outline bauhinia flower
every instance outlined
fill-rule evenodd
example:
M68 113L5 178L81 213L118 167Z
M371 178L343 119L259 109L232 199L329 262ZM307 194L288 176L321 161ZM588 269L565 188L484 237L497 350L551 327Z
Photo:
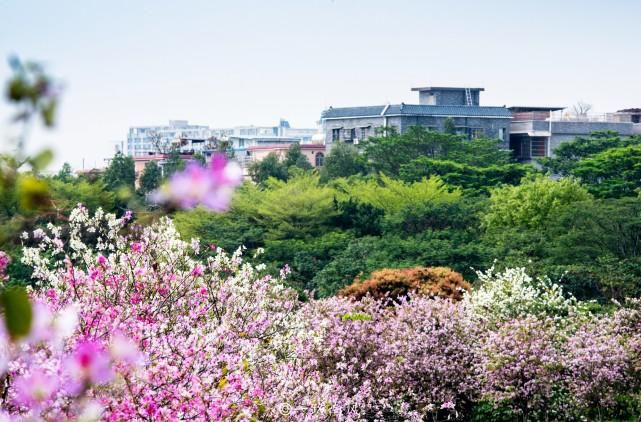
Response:
M184 170L173 175L167 184L151 194L151 200L157 203L174 205L186 209L190 209L200 205L214 211L225 211L229 206L233 189L242 182L242 171L238 163L228 161L223 154L214 154L208 167L204 167L195 162L189 162Z
M110 356L102 345L94 341L83 341L78 344L67 362L67 372L71 375L72 379L81 385L87 385L91 384L98 385L104 384L110 381L113 375Z
M17 404L28 407L34 407L38 406L52 398L58 387L58 382L56 376L49 374L38 368L34 368L30 374L19 376L15 381L15 399Z

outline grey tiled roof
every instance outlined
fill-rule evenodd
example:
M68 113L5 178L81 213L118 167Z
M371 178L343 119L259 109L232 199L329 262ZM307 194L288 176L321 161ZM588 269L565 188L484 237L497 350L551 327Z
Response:
M460 106L426 105L397 104L391 105L385 110L386 106L349 107L341 108L331 108L323 111L321 118L371 117L380 115L385 109L384 116L401 115L426 115L449 116L490 117L498 117L511 118L511 111L504 107L478 106Z
M377 116L381 114L385 106L381 105L382 106L372 106L352 107L334 108L330 108L322 112L322 118L341 118L346 117L369 116Z

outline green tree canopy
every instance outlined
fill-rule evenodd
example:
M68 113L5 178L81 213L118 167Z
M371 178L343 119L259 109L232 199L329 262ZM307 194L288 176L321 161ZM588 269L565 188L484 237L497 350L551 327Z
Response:
M185 160L181 157L179 149L174 146L169 150L168 156L166 162L163 167L164 171L164 177L168 178L175 173L184 169L186 164Z
M120 152L118 152L111 161L104 174L103 179L108 189L114 191L123 187L130 189L133 193L134 190L135 178L135 168L133 158L129 156L126 156Z
M487 213L484 217L484 224L487 230L500 232L509 228L541 229L546 226L552 213L558 213L565 207L576 202L589 200L592 196L577 180L570 178L565 178L554 180L542 175L536 175L526 179L518 186L505 186L493 189L490 198L490 205Z
M360 154L357 148L351 145L343 143L336 143L331 149L325 158L324 164L321 170L321 180L326 181L338 178L367 173L367 165L364 159Z
M340 179L336 181L336 186L340 193L339 198L346 199L351 198L356 201L365 204L384 210L386 215L391 215L407 206L416 205L428 202L438 203L455 202L461 197L461 193L458 189L448 186L438 177L433 177L412 183L407 183L394 179L382 174L379 180L371 177L365 179L349 180Z
M481 139L469 140L462 136L429 130L423 127L413 126L402 134L392 132L386 135L372 137L363 142L364 154L370 165L375 171L394 176L399 174L402 166L416 159L421 158L449 160L475 166L503 165L512 162L511 152L500 149L500 141L492 139Z
M311 170L313 167L303 153L302 153L300 145L297 143L293 143L288 149L285 155L284 164L288 169L293 166L299 168L303 170Z
M579 178L596 197L612 197L637 196L641 187L641 145L624 147L611 148L579 161L571 171L571 174Z
M67 162L65 162L62 167L59 171L54 177L55 179L64 181L68 181L72 179L73 175L73 173L71 165Z
M570 175L579 161L612 148L617 148L630 146L641 145L641 136L625 137L620 137L617 132L607 131L605 132L595 132L587 137L578 137L573 141L561 143L554 149L554 158L544 158L539 160L544 169L553 173L563 175Z
M462 187L466 191L486 193L493 187L505 184L512 185L518 185L523 177L536 171L531 165L512 163L482 167L465 164L449 160L437 160L426 157L420 157L400 166L400 178L406 181L417 181L423 178L434 176L438 176L449 185Z
M241 210L253 208L255 219L266 231L269 238L273 239L296 238L311 236L324 232L331 220L337 213L334 203L335 193L333 189L319 184L319 175L309 172L300 172L287 181L271 178L266 181L264 190L257 187L246 187L239 197L235 199L235 203Z
M256 183L262 185L270 178L274 178L280 180L287 180L288 174L287 168L284 164L280 162L279 157L274 153L269 153L266 157L259 161L254 161L249 167L249 174L252 180Z
M162 177L162 173L160 168L155 161L152 160L146 163L140 178L140 183L139 192L143 195L147 194L158 188L160 184Z

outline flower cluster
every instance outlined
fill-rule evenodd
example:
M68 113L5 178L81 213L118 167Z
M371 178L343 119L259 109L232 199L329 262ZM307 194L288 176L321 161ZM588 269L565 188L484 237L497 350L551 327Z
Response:
M9 277L6 274L7 268L11 261L11 259L9 255L5 252L4 251L0 251L0 281L5 280Z
M91 339L78 333L78 313L75 305L59 306L35 297L30 313L32 320L30 331L22 337L13 336L5 329L0 332L0 341L2 353L0 357L0 370L3 374L1 420L52 420L75 419L88 421L97 420L102 416L103 408L92 392L94 388L109 388L109 384L113 379L113 368L124 365L132 369L137 363L128 358L139 353L134 344L123 354L121 345L115 342L108 344ZM123 339L127 343L132 344L128 339Z

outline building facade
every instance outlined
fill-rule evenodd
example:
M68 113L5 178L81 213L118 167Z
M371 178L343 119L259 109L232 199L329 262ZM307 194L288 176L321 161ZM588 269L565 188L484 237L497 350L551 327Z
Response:
M453 122L457 133L472 139L481 137L498 138L506 148L509 143L509 129L512 116L510 110L505 107L480 106L480 93L484 88L425 87L411 89L419 93L419 104L392 104L376 106L329 108L321 114L321 123L326 143L331 144L335 142L357 143L386 129L393 129L400 133L405 132L410 126L420 126L443 132L447 120Z
M236 159L246 172L249 165L256 160L256 155L252 153L252 147L256 151L261 151L262 146L267 150L274 149L274 152L289 148L293 144L307 145L311 143L313 136L317 133L318 129L304 128L291 128L288 121L281 119L278 126L239 126L232 128L227 138L231 145Z
M268 144L264 145L256 145L248 147L244 168L246 171L251 163L263 160L268 155L272 153L274 154L282 160L292 144ZM319 168L323 166L325 157L325 144L301 144L300 146L301 152L312 166L312 167Z
M419 104L405 104L336 108L331 107L321 113L321 123L326 143L344 142L356 144L360 141L390 128L402 133L412 126L419 126L442 132L448 119L454 124L456 133L471 139L482 137L498 139L503 147L512 150L516 158L523 161L552 156L555 148L561 143L573 140L578 136L586 136L599 131L613 131L622 136L641 134L641 109L633 108L600 115L577 115L567 111L565 107L524 107L520 106L506 107L480 106L480 95L482 88L434 87L411 88L419 94Z
M618 112L595 115L577 115L570 112L566 112L564 107L526 107L514 106L509 108L512 112L512 121L510 127L510 141L509 146L516 158L522 161L553 156L555 148L562 143L571 141L580 136L588 136L594 132L615 132L622 136L630 136L641 133L641 125L637 120L641 115L629 110L623 110Z
M130 127L128 131L126 153L131 156L135 157L140 156L166 153L171 144L182 138L202 139L206 139L212 136L212 131L208 126L200 125L192 125L186 120L170 120L168 125L158 126L150 126Z

